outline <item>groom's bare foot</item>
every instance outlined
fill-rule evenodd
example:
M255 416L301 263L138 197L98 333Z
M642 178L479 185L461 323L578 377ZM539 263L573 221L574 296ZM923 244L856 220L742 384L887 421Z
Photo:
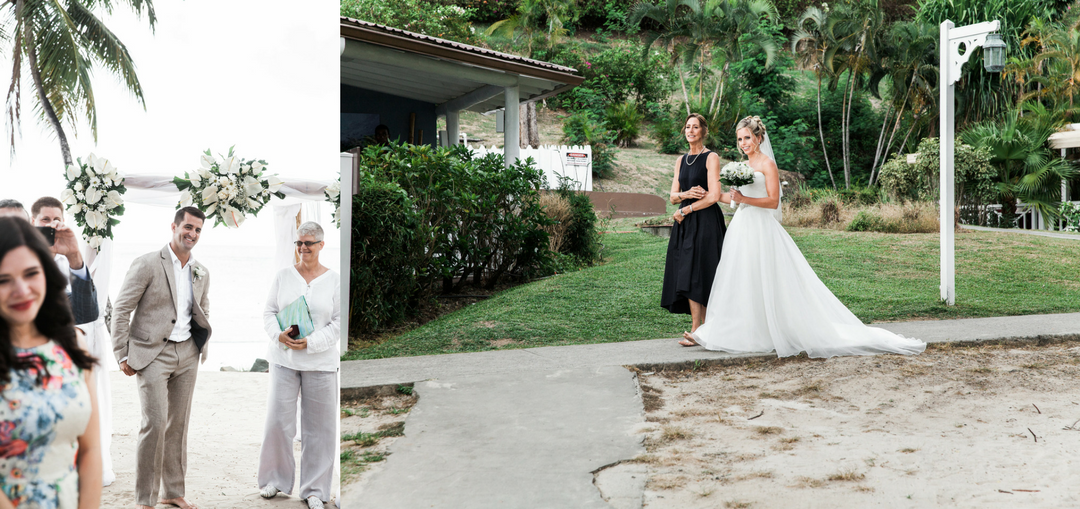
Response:
M198 509L196 505L188 503L183 497L179 497L171 499L163 499L158 503L163 504L176 506L182 509Z

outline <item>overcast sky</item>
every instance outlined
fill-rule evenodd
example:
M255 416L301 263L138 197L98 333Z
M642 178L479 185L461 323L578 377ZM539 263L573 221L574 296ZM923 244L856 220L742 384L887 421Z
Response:
M146 102L146 111L107 71L96 71L93 81L98 113L98 139L95 143L85 122L76 131L65 125L74 158L93 153L110 159L124 173L180 175L198 166L198 156L204 149L225 153L232 144L240 157L266 159L271 173L322 180L336 179L338 164L338 2L325 0L298 2L219 0L156 1L158 20L154 33L121 3L106 21L128 48L136 64ZM59 146L50 127L35 117L33 84L27 77L23 84L22 138L17 140L15 159L0 156L0 198L16 198L28 205L42 195L58 195L65 185ZM146 216L169 215L169 211L156 208L147 213L135 206L115 229L117 236L161 221L145 222ZM228 242L247 242L263 236L270 214L228 235ZM11 66L8 47L4 47L0 64L0 82L6 92ZM226 237L216 231L211 237Z
M92 153L109 158L122 173L179 176L198 167L200 153L209 148L217 155L236 145L236 155L246 159L265 159L270 172L281 176L330 181L337 178L339 163L338 5L336 0L309 0L302 2L219 0L158 0L156 33L120 4L106 23L130 49L146 99L145 111L109 72L97 71L93 81L98 117L98 139L95 143L85 122L75 131L65 126L74 159ZM267 206L258 218L250 218L237 231L207 224L193 255L208 267L214 279L211 293L216 349L212 359L200 368L215 370L224 365L247 369L255 358L265 356L267 338L263 328L263 308L276 267L272 259L275 246L273 208ZM0 198L16 198L28 206L41 195L58 196L66 183L60 148L50 127L34 117L35 96L29 74L24 69L22 138L17 140L15 158L9 160L6 134L0 164ZM115 299L132 258L165 245L170 237L169 225L175 208L128 203L120 224L113 228L116 244L108 293ZM330 224L328 203L321 218L328 237L321 262L338 272L339 231ZM6 92L11 70L9 48L0 41L0 85Z

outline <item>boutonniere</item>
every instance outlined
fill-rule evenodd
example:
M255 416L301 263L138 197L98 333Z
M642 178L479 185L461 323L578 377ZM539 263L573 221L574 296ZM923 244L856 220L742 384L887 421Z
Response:
M193 281L198 281L202 279L207 275L205 269L200 266L193 266L192 269Z

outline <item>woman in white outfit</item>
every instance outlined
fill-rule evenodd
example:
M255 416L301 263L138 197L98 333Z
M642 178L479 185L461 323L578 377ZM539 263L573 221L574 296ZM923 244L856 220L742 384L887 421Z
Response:
M279 492L291 494L295 479L295 461L293 453L293 441L296 436L296 419L297 400L300 395L301 427L301 459L299 496L306 501L310 509L320 509L330 498L337 443L338 396L337 371L339 364L338 346L340 325L339 275L319 263L319 254L323 247L324 230L315 222L307 222L299 226L296 251L301 261L293 266L279 271L271 288L264 314L265 328L271 340L268 352L270 375L270 394L259 467L258 482L263 498L273 498ZM306 337L290 338L289 333L290 325L280 326L275 315L302 296L306 299L315 331Z
M728 227L710 296L705 323L692 333L693 340L707 349L737 353L775 351L779 357L792 356L804 351L811 357L829 357L843 355L868 355L880 353L918 354L925 349L925 343L916 339L906 338L879 328L867 327L836 298L818 278L780 222L780 199L782 195L778 171L765 128L758 117L746 117L735 127L739 148L747 155L749 164L754 171L754 182L725 194L738 208Z

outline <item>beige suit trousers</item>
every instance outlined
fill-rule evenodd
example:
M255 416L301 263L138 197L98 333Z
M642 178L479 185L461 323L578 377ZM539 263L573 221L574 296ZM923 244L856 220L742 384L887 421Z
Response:
M162 500L185 496L186 448L188 423L197 374L199 351L191 339L181 342L169 342L154 360L136 374L142 413L142 420L137 446L136 469L136 503L153 507L158 503L160 486Z

